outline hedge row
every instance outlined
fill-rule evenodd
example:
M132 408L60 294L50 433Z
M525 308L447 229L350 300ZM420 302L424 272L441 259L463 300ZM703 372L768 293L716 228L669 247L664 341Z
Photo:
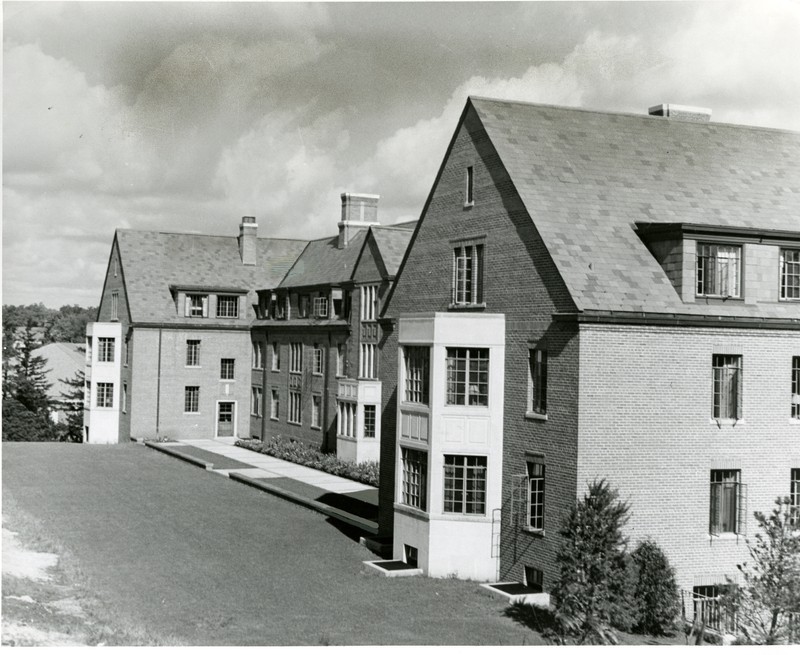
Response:
M367 462L359 464L339 460L335 455L323 453L318 449L294 440L285 440L275 436L269 442L251 441L237 441L236 445L253 451L258 452L359 482L376 487L379 487L379 462Z

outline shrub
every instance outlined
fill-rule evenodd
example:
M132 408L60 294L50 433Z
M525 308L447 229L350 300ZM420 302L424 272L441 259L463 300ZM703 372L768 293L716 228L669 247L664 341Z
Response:
M31 411L20 402L13 398L6 398L3 403L2 422L2 441L53 441L58 440L57 431L44 413L36 413Z
M612 626L624 629L631 628L633 614L630 602L632 593L630 573L626 568L626 540L622 534L622 529L627 521L628 505L618 500L618 492L611 489L605 480L592 482L584 499L575 504L559 532L564 541L557 557L560 567L560 574L551 594L556 606L556 617L564 634L572 638L579 644L599 644L618 643Z
M276 437L267 442L249 441L237 441L235 445L257 452L343 477L375 487L379 487L379 462L366 462L358 464L341 460L334 455L322 453L319 449L303 444L294 440L285 440L280 437Z
M639 543L631 556L631 561L635 571L635 582L634 599L636 614L634 630L642 632L654 635L660 635L673 632L680 609L679 592L673 569L661 548L651 539Z

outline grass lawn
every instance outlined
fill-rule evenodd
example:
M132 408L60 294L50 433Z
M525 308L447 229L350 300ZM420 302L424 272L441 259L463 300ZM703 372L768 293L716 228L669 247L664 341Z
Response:
M386 578L365 574L361 562L376 557L319 514L136 444L115 446L45 443L4 443L3 448L3 495L35 521L46 538L54 538L80 569L83 580L105 612L109 625L117 622L160 642L193 645L291 645L424 644L515 645L544 643L535 632L504 615L506 602L479 593L477 583L423 578Z

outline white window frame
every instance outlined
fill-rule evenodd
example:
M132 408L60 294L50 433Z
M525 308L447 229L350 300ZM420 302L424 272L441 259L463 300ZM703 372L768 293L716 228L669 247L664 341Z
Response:
M289 412L287 421L290 423L300 425L302 424L302 395L300 391L294 390L289 390L288 394L289 396Z
M377 378L377 344L371 343L362 343L360 347L359 374L359 378L372 379Z
M710 504L709 533L713 535L726 534L744 534L745 530L746 510L746 486L741 483L741 469L712 469L710 477Z
M376 320L378 300L378 285L367 285L361 287L360 300L360 320L364 322Z
M741 298L742 280L742 246L737 244L703 243L698 242L696 248L696 280L695 291L697 297Z
M200 367L200 348L201 340L197 339L187 339L186 344L187 344L186 359L185 367Z
M186 294L185 303L185 316L192 318L208 318L208 294Z
M445 398L447 406L474 406L487 407L489 400L490 362L490 350L486 348L475 348L447 347L446 352ZM464 362L463 381L460 379L458 362ZM485 361L485 371L481 370L481 363ZM485 393L481 392L481 386L485 386ZM464 401L459 403L459 397ZM466 356L461 356L462 351Z
M365 404L363 407L363 439L375 439L377 436L377 408L375 404Z
M114 399L114 383L104 382L98 382L96 388L96 407L103 409L113 409L114 405L113 401Z
M253 358L252 369L263 370L264 362L264 342L258 341L252 341L253 353Z
M110 311L111 315L111 320L115 321L119 319L119 293L116 291L112 291L111 296L111 307Z
M726 354L713 354L712 359L712 420L732 420L737 421L742 418L742 408L743 368L742 355Z
M303 363L303 346L302 342L290 342L290 362L289 373L302 373Z
M460 307L483 306L484 302L483 275L485 251L485 244L481 241L476 242L462 242L453 244L451 302L453 307Z
M216 296L216 318L239 318L239 295L222 294Z
M530 531L540 532L544 532L545 509L546 495L545 497L546 474L546 470L544 458L539 456L530 456L526 461L528 483L527 486L527 526Z
M350 401L339 401L337 405L337 435L343 437L355 439L357 435L357 403Z
M321 416L322 412L322 396L319 394L312 394L312 404L311 427L314 428L320 428L322 420Z
M485 455L445 454L444 459L443 484L443 513L476 516L486 516L487 492L488 460Z
M324 355L323 350L318 344L314 344L313 353L313 371L312 371L314 375L323 375L324 369Z
M430 399L430 346L403 346L404 364L404 402L425 405L429 405Z
M780 250L780 300L792 302L800 301L800 249L791 249L785 248Z
M325 296L318 296L314 298L314 316L320 318L324 318L328 317L329 305L329 299Z
M402 504L423 511L427 511L428 452L416 449L401 446L401 481L400 500Z
M115 360L115 345L116 339L112 337L98 337L97 357L97 361L101 363L113 363Z
M199 414L199 405L200 387L196 385L188 385L184 387L184 414Z

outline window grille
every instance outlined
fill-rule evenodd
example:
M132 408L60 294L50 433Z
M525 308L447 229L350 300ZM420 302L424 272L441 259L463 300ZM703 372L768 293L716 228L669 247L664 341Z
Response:
M363 438L376 438L376 405L364 405L364 431Z
M193 318L208 317L208 295L191 294L187 294L186 299L185 312L185 316Z
M235 380L235 359L224 358L220 360L220 380Z
M98 337L98 362L105 362L109 363L114 362L115 338Z
M695 623L704 624L705 628L720 633L736 633L736 619L735 614L729 612L720 604L720 594L723 587L716 585L702 585L693 587L693 604Z
M527 462L528 478L528 526L534 530L544 530L545 488L545 466L543 458L537 458Z
M377 377L376 371L377 367L376 354L376 344L366 343L368 344L361 344L360 373L360 377L373 379Z
M402 503L409 506L425 511L427 507L426 491L427 481L427 452L406 448L401 448L401 455L403 471L402 484Z
M297 391L289 391L289 416L288 421L294 423L300 424L302 422L301 401L301 393Z
M351 438L356 438L356 422L357 406L355 403L340 401L338 404L338 422L337 431L339 435Z
M184 413L199 413L199 386L185 386L185 396Z
M486 493L486 466L487 458L481 456L445 455L444 474L444 512L478 515L485 515Z
M479 304L483 302L483 286L482 282L483 270L483 244L459 246L454 249L453 262L452 303L456 305L466 305Z
M97 385L97 408L113 408L113 395L114 383L107 383L99 382Z
M221 295L217 297L217 309L216 316L219 318L238 318L238 296Z
M697 296L712 296L740 298L741 259L741 246L714 244L697 244L696 291Z
M780 291L780 296L781 300L800 300L800 250L782 249L780 253L781 286Z
M323 372L323 350L319 346L315 344L313 354L313 373L321 375Z
M374 321L376 317L376 312L378 293L378 286L375 285L361 287L360 297L361 301L361 311L360 315L362 321Z
M328 297L314 297L314 312L315 316L320 317L328 317Z
M741 382L742 359L741 355L727 355L715 354L712 359L713 375L713 417L719 419L741 419Z
M489 349L447 348L446 375L446 396L448 405L463 405L488 406L489 353Z
M303 364L302 359L302 343L295 342L290 344L290 372L297 373L301 373Z
M199 366L200 364L199 356L200 352L200 340L187 340L186 366Z
M405 367L405 401L427 405L429 401L429 369L430 347L407 346L403 348Z
M791 396L791 417L795 419L800 419L800 356L794 356L792 359L792 373Z
M740 482L740 470L712 470L710 478L710 520L709 533L715 536L723 533L744 534L746 530L747 508L747 486Z

